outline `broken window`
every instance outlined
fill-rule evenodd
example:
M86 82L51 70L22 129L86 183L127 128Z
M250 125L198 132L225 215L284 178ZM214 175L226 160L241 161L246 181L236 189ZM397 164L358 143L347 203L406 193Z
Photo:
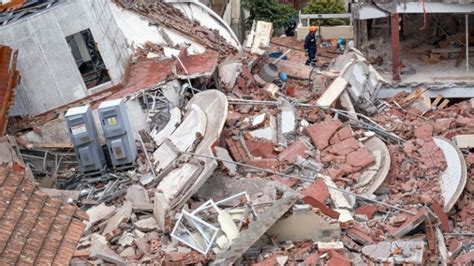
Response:
M85 84L88 89L92 88L110 81L111 80L106 67L90 30L88 29L66 37L66 39Z

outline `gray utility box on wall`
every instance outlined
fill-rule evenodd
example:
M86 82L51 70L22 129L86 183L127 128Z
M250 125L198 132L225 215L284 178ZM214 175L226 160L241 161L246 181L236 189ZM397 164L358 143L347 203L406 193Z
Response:
M67 111L65 118L69 131L70 137L74 147L80 166L82 172L87 175L92 175L101 173L104 168L105 162L104 154L103 154L98 136L97 129L94 122L91 109L89 105L73 108L72 108Z
M116 168L126 168L134 165L137 155L137 149L131 126L128 117L123 99L118 99L101 103L98 110L102 127L113 166Z

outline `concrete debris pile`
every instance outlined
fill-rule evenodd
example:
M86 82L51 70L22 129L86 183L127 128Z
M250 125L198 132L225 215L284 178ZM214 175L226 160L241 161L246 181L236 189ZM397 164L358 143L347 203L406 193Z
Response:
M273 24L259 21L254 24L241 53L219 33L189 19L171 3L160 1L119 1L124 8L151 23L184 34L201 45L205 51L199 53L178 43L169 55L170 44L147 43L136 49L127 80L121 85L28 120L14 122L9 131L17 136L20 154L40 185L63 189L48 192L87 211L88 219L83 219L83 231L70 264L128 264L303 265L431 264L472 263L474 248L473 198L474 154L474 100L452 104L438 97L432 101L421 90L384 100L376 99L384 80L358 50L350 47L343 53L334 46L319 49L320 63L317 67L306 66L300 42L288 37L273 38ZM89 104L95 117L100 102L123 98L139 153L135 164L122 169L105 162L105 171L87 177L77 170L80 157L72 153L64 116L67 108Z

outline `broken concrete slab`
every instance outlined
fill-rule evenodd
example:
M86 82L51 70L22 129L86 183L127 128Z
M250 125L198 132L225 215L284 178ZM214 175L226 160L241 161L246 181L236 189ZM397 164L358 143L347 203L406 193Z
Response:
M350 84L348 90L351 97L357 103L357 107L363 110L369 114L373 114L377 112L377 108L374 104L378 92L386 82L380 74L374 69L372 65L368 64L366 59L358 52L352 52L357 59L349 61L342 70L340 76ZM353 51L356 49L352 48Z
M461 149L469 149L474 148L474 135L458 135L452 138L457 147Z
M142 186L138 185L133 185L129 187L128 187L126 196L125 197L126 199L134 204L150 204L151 202L149 198L148 193Z
M233 243L230 247L230 249L221 253L217 254L216 259L210 264L215 265L229 265L233 263L245 253L254 243L258 241L267 230L282 216L290 209L299 198L299 194L285 186L278 183L278 182L259 180L237 180L244 184L239 185L241 186L247 183L253 183L261 188L264 187L272 187L277 189L282 194L281 198L275 201L265 212L258 215L257 220L250 223L247 229L240 232L240 237L234 239Z
M273 32L273 24L268 22L260 21L254 21L251 30L246 39L244 47L250 50L252 54L262 55L267 51L264 49L270 46L270 42Z
M102 203L99 205L94 206L86 211L89 217L89 219L86 223L85 233L86 232L91 228L92 224L93 225L100 221L110 217L117 207L113 206L106 206L105 203Z
M183 196L176 200L173 207L183 206L189 198L196 193L199 189L207 180L218 166L218 162L214 159L208 159L215 156L212 148L221 135L226 120L226 116L228 112L228 104L227 97L221 92L217 90L206 90L194 96L188 104L188 108L195 105L200 107L205 113L207 120L207 127L202 139L195 151L196 154L207 156L208 158L196 157L203 165L203 170L194 182L183 191Z
M179 200L179 194L183 192L183 188L187 187L194 182L203 170L203 167L199 164L194 162L190 162L182 165L178 168L174 169L164 177L157 187L157 191L163 191L166 198L170 203L170 205L173 205L173 202Z
M170 118L168 122L163 129L156 133L156 129L149 134L153 137L153 139L158 146L162 144L165 139L169 138L176 129L181 122L181 110L176 107L170 110Z
M346 88L348 84L348 82L342 78L340 77L339 77L334 80L321 97L317 100L317 105L324 107L329 107L339 98L342 93Z
M272 141L274 144L278 144L278 135L277 120L275 116L270 116L270 121L269 126L268 126L264 128L254 130L249 132L250 135L255 138L260 139L264 139Z
M281 60L276 63L276 64L281 72L283 72L287 73L288 77L294 78L297 79L306 80L310 78L313 67L307 66L303 64L297 62L293 62L286 60Z
M100 241L95 240L91 245L90 250L90 257L100 259L104 261L118 265L125 266L126 264L125 260L123 259L105 244L101 241Z
M427 219L431 219L429 218L429 214L425 209L421 210L415 215L410 216L400 227L391 233L392 236L397 237L402 237L409 233L419 226L421 224Z
M132 203L129 201L125 201L122 207L119 208L115 214L115 215L110 218L103 232L102 231L102 235L107 235L113 231L117 228L123 223L127 223L130 218L132 213Z
M134 223L134 226L138 229L144 232L148 232L159 229L159 226L155 218L153 217L148 217L148 218L140 220Z
M425 250L425 241L422 239L413 240L385 241L373 245L369 245L362 248L363 254L371 259L374 263L382 263L401 264L406 263L423 264L423 254Z
M218 70L220 81L224 86L226 88L231 89L235 87L236 81L238 77L242 71L242 62L238 60L232 60L226 59L218 66Z
M332 137L343 125L339 120L334 120L330 118L319 124L315 124L305 128L306 133L311 139L314 145L321 150L323 150L329 146L329 142Z
M154 152L153 156L156 162L155 170L158 173L170 166L177 158L176 152L184 152L189 150L195 143L199 141L201 135L203 136L207 126L207 120L206 115L200 107L196 105L191 105L187 112L183 121L168 139L169 143L168 144L165 140L162 145Z
M342 192L338 191L338 190L333 189L338 187L337 186L332 180L329 176L322 175L318 175L318 178L322 178L326 185L329 189L329 192L334 203L337 209L345 209L349 210L353 208L352 207L344 196Z
M342 234L338 223L313 212L312 210L293 210L293 213L287 217L276 222L267 232L270 236L275 236L280 242L291 241L296 242L309 240L316 241L329 242L338 240Z
M447 163L447 168L441 176L440 180L441 190L445 203L443 208L446 213L449 212L454 205L457 201L465 187L467 182L467 174L466 163L463 155L459 149L452 143L448 140L440 137L434 137L433 139L436 144L442 151L444 155L445 159Z
M153 214L157 221L160 229L164 232L169 232L170 229L171 231L171 227L170 206L168 200L162 192L155 192L154 203L154 207Z
M123 247L127 247L132 246L135 240L135 237L133 233L128 232L124 232L120 238L119 237L118 244Z
M281 99L282 104L281 104L279 108L280 110L279 121L278 121L280 126L279 126L281 134L286 134L294 132L296 128L296 111L294 107L287 100L283 99Z
M214 151L217 157L224 160L233 162L233 160L229 153L227 149L219 147L214 147ZM228 171L229 175L234 176L237 172L237 166L238 165L223 161L222 164L225 168Z
M221 229L225 234L230 243L228 244L231 244L234 239L238 238L240 234L239 230L233 220L232 216L225 210L219 209L218 212L218 220Z
M311 150L312 146L303 139L299 139L287 148L281 152L278 156L279 161L284 161L290 163L295 163L297 159L298 155L299 156L303 158L306 157L306 152Z

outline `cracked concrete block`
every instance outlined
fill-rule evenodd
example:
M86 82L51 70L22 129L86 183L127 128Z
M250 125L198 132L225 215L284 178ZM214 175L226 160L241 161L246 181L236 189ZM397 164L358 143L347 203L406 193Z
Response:
M122 223L126 223L130 219L132 212L132 203L129 201L125 201L122 207L119 208L115 214L115 215L110 218L103 232L101 234L106 235L110 233L120 226Z
M157 221L158 225L163 232L167 232L171 229L170 212L170 207L169 203L164 194L160 192L156 192L155 194L154 203L154 209L153 214Z
M425 242L422 238L417 240L413 240L389 241L380 242L376 244L363 247L362 250L363 254L368 257L374 262L379 263L384 263L401 264L406 263L423 264L423 254L425 250Z
M239 237L240 233L239 234L239 230L233 220L231 215L226 211L220 209L218 212L218 221L220 225L221 229L225 234L230 242L232 243L233 240Z
M114 206L106 206L104 202L102 204L94 206L86 211L89 217L89 221L85 221L86 225L85 232L89 230L91 226L100 221L107 218L115 211L116 207Z
M155 218L153 217L148 217L148 218L140 220L134 223L134 226L138 229L144 232L148 232L159 229L159 226Z
M138 185L132 185L127 189L127 193L125 197L128 200L134 204L147 204L151 203L149 198L148 193L142 186Z

